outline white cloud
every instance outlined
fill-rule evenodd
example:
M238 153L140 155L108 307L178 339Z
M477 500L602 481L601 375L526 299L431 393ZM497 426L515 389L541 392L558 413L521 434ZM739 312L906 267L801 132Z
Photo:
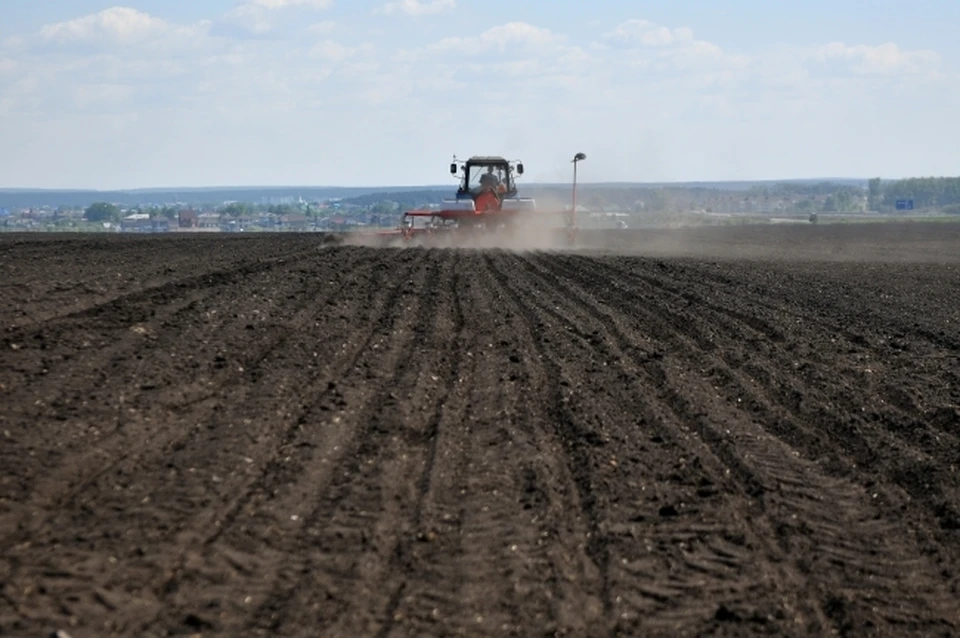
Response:
M694 40L693 31L686 27L672 28L665 27L646 20L638 19L632 19L618 25L614 30L606 35L605 39L622 43L628 43L654 47L692 43Z
M456 0L397 0L386 4L377 12L387 15L399 13L415 16L435 14L456 8Z
M556 34L548 29L537 27L525 22L512 22L491 28L474 37L451 37L445 38L430 48L437 50L454 50L469 55L474 55L492 51L505 52L509 50L546 48L563 42L563 37Z
M679 69L700 70L711 70L722 69L733 71L745 69L750 62L749 56L728 53L715 44L704 41L692 41L687 45L659 54L658 58L662 61L667 61L674 67Z
M302 9L323 10L331 8L334 4L333 0L246 0L227 13L225 18L228 22L247 29L256 34L264 34L274 30L276 15L285 9Z
M679 70L693 72L715 72L719 70L735 71L745 68L751 60L748 56L728 53L716 44L696 38L693 31L687 27L670 28L647 20L633 19L624 22L603 36L603 42L612 45L618 50L623 51L622 56L630 67L654 70Z
M904 51L892 42L876 46L862 45L849 45L839 42L834 42L817 48L812 57L819 62L837 62L846 63L853 72L863 74L920 73L935 70L942 60L936 52L928 50Z
M129 7L113 7L97 13L71 20L42 26L40 36L44 41L60 43L133 43L147 39L173 34L189 36L198 34L206 27L205 22L195 26L178 26L156 17Z

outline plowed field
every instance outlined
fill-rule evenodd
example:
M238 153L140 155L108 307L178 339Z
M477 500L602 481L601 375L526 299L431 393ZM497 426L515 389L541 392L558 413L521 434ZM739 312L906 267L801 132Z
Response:
M580 251L385 249L331 244L316 236L0 237L0 635L45 636L58 629L71 636L406 636L957 635L960 617L960 228L944 224L776 227L589 235Z

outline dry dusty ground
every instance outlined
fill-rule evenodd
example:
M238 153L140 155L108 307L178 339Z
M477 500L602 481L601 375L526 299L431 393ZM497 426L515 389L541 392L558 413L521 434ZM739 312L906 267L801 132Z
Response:
M316 236L0 237L0 636L43 636L60 629L72 636L749 635L955 635L960 629L960 236L957 226L919 225L779 227L584 235L586 245L615 247L635 254L386 249L329 245Z

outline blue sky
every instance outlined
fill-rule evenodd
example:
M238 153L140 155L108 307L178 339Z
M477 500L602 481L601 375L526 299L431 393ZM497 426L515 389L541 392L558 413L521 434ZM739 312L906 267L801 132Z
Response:
M572 153L583 150L590 157L580 171L584 181L670 181L845 176L960 175L960 43L951 32L960 21L960 4L954 0L715 1L407 0L44 0L0 1L0 187L103 188L226 185L403 185L444 183L451 155L500 154L525 160L529 180L567 180Z

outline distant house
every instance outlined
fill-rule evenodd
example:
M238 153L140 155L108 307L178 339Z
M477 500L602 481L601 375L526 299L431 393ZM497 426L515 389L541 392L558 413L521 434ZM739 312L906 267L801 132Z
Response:
M199 224L198 214L192 210L180 210L178 218L178 224L180 228L197 228Z
M121 221L120 228L122 232L152 232L152 226L149 214L145 213L133 213L123 217Z
M225 232L242 232L248 228L256 224L258 218L248 215L242 215L235 217L230 217L224 216L221 220L220 229Z
M309 227L309 220L305 215L291 214L279 216L278 225L285 230L307 230Z
M120 229L123 232L138 232L142 233L165 232L169 231L169 222L165 219L150 219L149 214L141 213L126 216L121 220Z
M214 228L219 229L221 216L219 213L203 213L199 215L197 223L199 228Z

